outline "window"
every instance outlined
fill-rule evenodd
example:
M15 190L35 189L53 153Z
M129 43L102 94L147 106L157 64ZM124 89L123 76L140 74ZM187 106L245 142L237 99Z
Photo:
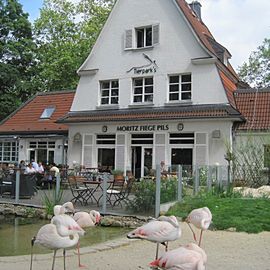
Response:
M109 81L102 81L100 82L101 92L101 105L113 105L118 104L119 100L119 84L118 80L113 80Z
M194 144L194 133L172 133L170 134L169 143L172 144Z
M144 48L151 47L159 43L159 24L155 24L155 25L144 26L133 29L126 30L125 33L125 49L129 49ZM135 38L134 36L135 33Z
M152 25L151 27L139 28L135 30L136 34L137 48L147 47L152 46Z
M169 76L169 101L189 100L191 100L191 74L183 74L181 75L173 75Z
M116 135L97 135L96 138L96 144L103 144L101 145L108 144L113 144L111 145L115 144L116 139L115 136Z
M50 107L52 106L45 108L41 116L39 117L42 119L49 119L52 115L55 110L55 107Z
M270 167L270 145L264 145L264 167Z
M131 144L134 145L140 144L138 145L147 144L153 144L153 134L132 134Z
M145 78L134 78L133 81L133 92L134 96L133 97L133 101L134 103L153 102L153 77L149 77Z
M18 160L18 143L16 142L0 142L0 161L3 162L17 162Z

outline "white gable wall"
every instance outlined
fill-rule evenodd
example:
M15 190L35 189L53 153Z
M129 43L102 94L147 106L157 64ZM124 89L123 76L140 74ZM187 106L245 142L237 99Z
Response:
M158 66L157 72L153 74L154 80L154 106L163 106L168 100L168 74L192 73L192 100L193 104L201 104L228 103L225 93L214 64L202 65L193 65L190 59L209 56L206 51L202 48L185 21L173 0L166 1L162 0L118 0L118 1L96 44L81 70L98 69L96 75L87 75L81 77L74 100L71 111L95 110L98 105L99 99L99 81L111 79L119 79L119 108L126 108L132 103L132 77L142 77L135 75L131 72L127 73L132 67L144 65L147 63L143 56L143 53L147 54L151 59L155 60ZM125 31L137 27L158 24L160 25L160 44L149 49L124 50L124 41Z

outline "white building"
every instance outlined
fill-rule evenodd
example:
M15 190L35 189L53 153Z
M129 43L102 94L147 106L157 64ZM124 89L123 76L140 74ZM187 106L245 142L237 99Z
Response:
M200 3L195 1L191 7L183 0L118 0L115 5L92 51L78 71L80 79L70 112L58 122L69 124L69 164L75 161L88 167L107 166L114 168L136 172L136 177L143 176L145 167L152 169L163 160L168 164L202 165L227 164L224 156L226 151L225 140L232 143L232 128L235 121L242 121L242 117L235 106L233 94L239 82L236 74L229 63L230 52L216 41L200 18Z

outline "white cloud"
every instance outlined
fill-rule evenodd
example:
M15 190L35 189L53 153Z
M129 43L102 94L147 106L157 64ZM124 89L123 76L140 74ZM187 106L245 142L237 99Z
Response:
M246 61L247 61L250 54L260 46L265 38L270 38L270 15L269 17L270 4L270 0L200 0L202 7L202 18L217 41L227 48L232 54L231 62L235 69ZM192 2L191 0L187 2Z

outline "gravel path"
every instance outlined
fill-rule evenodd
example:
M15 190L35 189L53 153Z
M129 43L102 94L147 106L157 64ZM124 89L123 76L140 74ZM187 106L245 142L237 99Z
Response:
M270 232L265 232L258 234L251 234L221 231L207 231L204 236L202 246L208 255L207 270L270 270ZM119 239L112 242L82 249L82 263L86 265L85 269L96 270L119 270L150 269L148 266L149 262L153 260L155 256L155 244L139 240L131 240L125 238ZM21 256L17 257L0 257L0 270L9 270L11 269L22 270L29 269L29 264L30 256ZM47 270L51 269L51 254L43 255L34 255L33 270ZM182 237L177 241L170 244L169 248L172 249L182 244L186 244L192 240L192 236L186 224L182 224ZM74 254L74 251L69 251L68 253L66 270L70 270L79 269L77 265L77 258ZM63 262L61 256L56 259L55 270L63 269ZM165 250L161 247L161 253ZM59 255L62 253L59 250Z

